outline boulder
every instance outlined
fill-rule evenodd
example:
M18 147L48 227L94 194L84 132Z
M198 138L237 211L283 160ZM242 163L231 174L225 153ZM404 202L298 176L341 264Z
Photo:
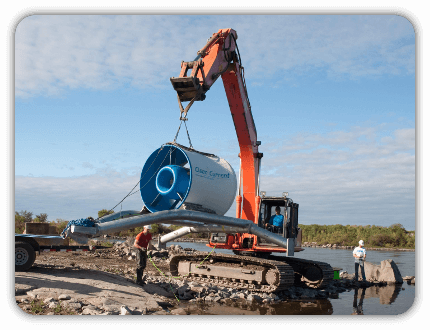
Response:
M48 308L52 308L50 309L56 308L58 304L54 301L53 301L48 304Z
M262 298L255 294L250 294L245 298L249 301L252 302L257 301L261 301L262 299Z
M276 294L272 293L271 293L267 296L270 298L275 300L279 300L280 299Z
M206 290L206 288L201 286L193 286L190 288L190 292L191 291L195 293L204 293Z
M85 306L82 311L82 315L97 315L101 313L99 311L95 306L91 305L87 305L89 306Z
M389 259L387 260L381 261L381 265L376 265L369 262L364 262L364 268L367 281L375 281L391 283L403 283L403 279L397 266L393 260ZM361 278L361 273L359 270L359 278Z
M182 308L178 308L173 310L172 310L169 312L173 315L187 315L186 311Z
M187 286L189 285L183 285L177 289L177 293L181 296L185 294L185 292L189 291L191 289Z
M408 283L406 284L411 284L411 281L415 279L415 276L405 276L404 278L403 276L403 280L406 282Z
M65 294L61 294L60 296L59 294L58 300L69 300L71 299L70 295Z
M82 307L81 303L77 302L72 302L74 303L69 303L68 302L67 307L74 310L78 310Z
M143 286L143 288L147 293L152 294L156 294L169 298L174 298L175 296L171 289L165 289L158 285L152 284L147 284Z
M104 304L103 309L105 312L110 313L107 315L119 315L120 313L120 308L119 306L111 305L105 305Z
M302 295L302 298L315 298L316 293L312 290L311 289L307 289Z
M123 305L121 307L121 315L132 315L132 312L127 306Z
M55 302L55 299L52 297L50 297L43 300L44 305L45 304L48 304L52 302Z

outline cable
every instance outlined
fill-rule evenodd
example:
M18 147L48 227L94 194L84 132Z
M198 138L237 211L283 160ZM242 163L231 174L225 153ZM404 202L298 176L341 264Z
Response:
M190 144L190 148L193 148L189 134L185 120L184 122L188 138Z
M154 163L162 149L163 148L160 148L156 156L151 164L146 171L141 177L141 178L128 194L118 203L112 208L107 212L112 211L127 198L132 195L142 190L149 182L153 177L157 171L161 166L168 155L172 153L172 148L171 148L162 161L157 169L144 185L138 190L135 192L133 192L133 191L141 181L142 179L146 174ZM97 221L100 217L96 219Z

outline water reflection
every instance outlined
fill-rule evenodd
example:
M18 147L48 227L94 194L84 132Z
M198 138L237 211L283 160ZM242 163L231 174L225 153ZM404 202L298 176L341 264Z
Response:
M193 306L188 305L187 307L190 313L202 315L329 315L333 314L333 307L329 300L325 299L319 299L321 300L303 301L287 301L269 305L251 304L246 301L227 301L224 305L213 304L215 305L201 304L197 304Z
M399 294L402 288L402 284L397 284L395 285L389 285L382 287L371 287L367 288L366 294L366 298L379 298L380 302L380 304L391 304L395 301Z
M339 310L335 314L331 299L290 300L279 302L275 304L267 304L251 303L245 300L236 300L226 299L223 304L199 303L189 303L181 302L181 307L188 309L188 313L202 315L326 315L339 314ZM344 308L340 314L362 315L365 314L384 314L376 305L389 305L393 304L399 295L403 285L399 285L389 285L382 287L355 288L353 292L352 310L346 306L346 311ZM346 296L341 299L342 300L348 297L349 302L351 295L345 292ZM404 306L399 305L400 308L399 313L403 312ZM379 298L379 303L374 299L367 298ZM334 299L333 302L337 301L339 299Z
M350 315L363 315L363 302L365 295L366 288L361 289L355 288L354 294L353 305L353 313ZM357 300L359 293L360 290L360 299L358 304L357 305Z
M351 315L363 315L363 302L364 298L379 298L380 304L387 305L391 305L395 301L399 294L402 288L402 283L397 285L389 285L382 287L357 288L354 289L353 307L353 311Z

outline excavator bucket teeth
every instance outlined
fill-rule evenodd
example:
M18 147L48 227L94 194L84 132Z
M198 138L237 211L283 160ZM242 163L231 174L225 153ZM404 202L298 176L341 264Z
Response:
M181 77L179 78L170 78L172 84L179 97L181 102L187 101L191 101L195 97L199 91L201 87L199 83L199 79L195 77ZM195 101L204 100L204 95L200 95L202 96Z

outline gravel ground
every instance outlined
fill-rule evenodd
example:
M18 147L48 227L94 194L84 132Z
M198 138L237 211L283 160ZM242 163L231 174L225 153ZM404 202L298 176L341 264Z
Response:
M357 287L386 286L387 283L352 282L353 274L342 274L342 279L333 282L330 286L321 290L302 287L292 287L284 291L273 293L258 293L195 282L184 279L169 279L169 258L173 253L184 252L180 246L171 246L169 250L151 251L145 271L147 284L141 287L134 283L136 262L131 239L124 243L117 243L112 248L82 252L44 252L37 256L34 266L27 272L16 273L15 296L18 307L26 313L40 315L166 315L204 314L199 306L208 304L218 307L222 315L228 307L238 303L266 305L277 304L281 302L303 299L319 299L334 298L340 293ZM415 281L412 277L404 280L409 283Z

